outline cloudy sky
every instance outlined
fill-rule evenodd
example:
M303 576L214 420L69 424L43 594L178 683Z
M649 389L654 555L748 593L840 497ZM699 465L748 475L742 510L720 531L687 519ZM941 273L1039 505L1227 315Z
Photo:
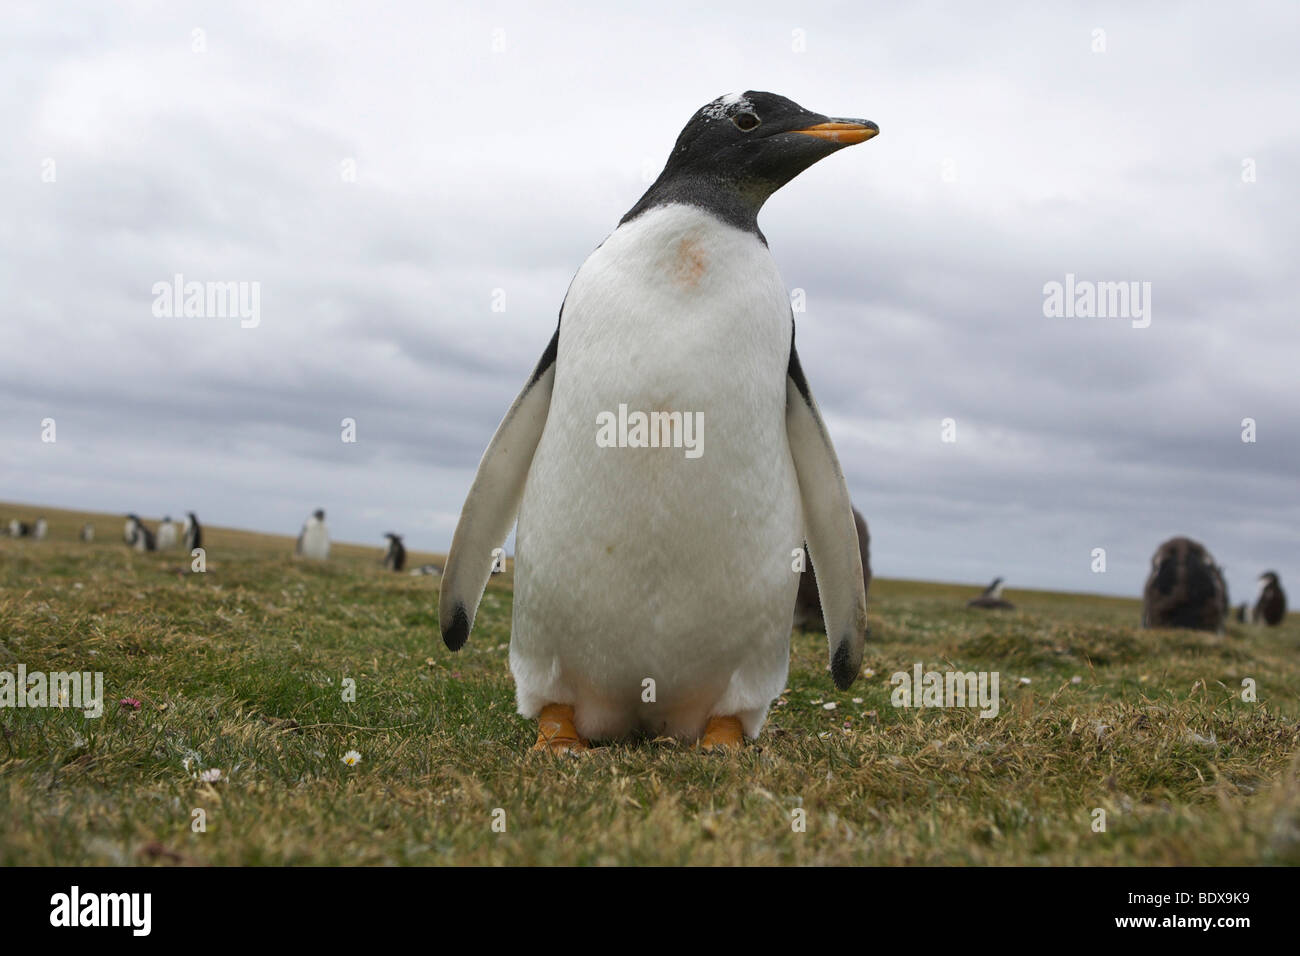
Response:
M206 522L294 534L309 509L326 507L335 538L379 544L382 531L405 531L409 547L445 549L482 448L547 342L571 274L647 187L691 112L719 94L748 89L777 91L818 112L874 119L882 135L817 165L774 196L759 219L788 286L807 296L798 324L801 358L871 532L877 575L918 578L1137 594L1154 546L1175 532L1202 538L1227 570L1233 597L1244 598L1265 566L1299 580L1300 332L1294 306L1300 199L1300 70L1294 57L1300 10L1294 3L877 5L750 1L743 4L577 3L545 11L524 3L5 3L0 22L0 500L151 515L195 509ZM1121 317L1045 317L1044 284L1076 280L1150 283L1150 326ZM159 316L154 286L183 280L259 284L259 318ZM342 419L356 420L357 442L341 442ZM1107 573L1090 570L1097 547L1107 549ZM1242 419L1256 420L1256 442L1242 442ZM45 418L56 420L56 442L41 441ZM955 421L956 442L942 441L942 420Z

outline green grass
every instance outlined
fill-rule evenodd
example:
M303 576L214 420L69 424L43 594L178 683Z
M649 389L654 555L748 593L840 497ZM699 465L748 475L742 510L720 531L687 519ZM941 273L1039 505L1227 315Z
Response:
M1294 616L1278 630L1232 628L1225 638L1189 632L1139 630L1136 600L1008 591L1020 610L1000 615L965 610L972 588L886 580L873 582L867 672L847 693L832 688L822 635L795 633L789 687L757 742L734 755L705 755L688 746L650 742L605 747L579 758L529 755L536 729L515 713L507 661L511 600L509 574L493 579L467 648L450 654L436 634L436 582L381 571L379 548L338 547L328 566L294 561L291 539L208 528L208 572L181 575L181 554L138 555L121 544L121 519L100 516L93 546L74 541L84 515L47 509L52 537L44 542L0 540L0 670L102 670L107 712L97 721L71 709L0 709L0 864L1239 864L1300 862L1300 782L1297 777L1300 627ZM920 661L929 669L999 670L1003 701L999 717L982 721L974 711L891 707L889 676ZM0 516L34 517L36 509L0 504ZM1242 679L1257 681L1258 703L1241 700ZM213 767L228 779L202 784L194 774ZM206 811L206 833L190 829L195 807ZM791 829L793 809L806 810L806 833ZM356 681L357 701L342 701L343 679ZM1091 831L1096 807L1107 813L1106 832ZM340 760L352 748L363 756L354 768ZM491 827L497 808L504 810L505 833ZM139 711L118 707L125 696L141 700Z

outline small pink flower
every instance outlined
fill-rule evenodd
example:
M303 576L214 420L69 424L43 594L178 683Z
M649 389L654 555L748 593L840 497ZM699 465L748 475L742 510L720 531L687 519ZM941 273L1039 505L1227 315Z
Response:
M139 710L141 707L141 703L138 699L132 698L122 698L119 703L123 709L132 710Z

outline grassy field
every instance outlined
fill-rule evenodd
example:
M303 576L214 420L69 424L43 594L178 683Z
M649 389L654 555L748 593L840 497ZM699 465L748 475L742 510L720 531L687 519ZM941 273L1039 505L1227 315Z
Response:
M1278 630L1231 629L1227 636L1137 629L1137 601L1018 591L1014 613L969 612L962 604L975 589L885 580L873 582L867 671L847 693L833 689L823 635L795 633L790 682L758 742L728 756L652 741L601 748L579 758L529 755L536 728L515 714L507 659L512 591L509 573L493 579L468 646L456 655L444 649L436 629L436 579L383 573L380 548L338 547L326 566L293 560L292 539L208 528L206 574L184 574L181 553L133 554L121 542L121 518L44 510L51 520L49 541L0 539L0 671L103 671L105 712L98 720L71 709L0 709L0 864L1293 864L1299 862L1300 625L1294 615ZM1002 704L998 717L981 720L974 710L894 708L889 677L920 662L927 668L1000 672ZM100 541L82 546L75 531L93 516ZM35 508L0 504L0 517L35 517ZM1257 703L1241 700L1246 677L1257 683ZM355 680L356 702L343 701L344 680ZM791 825L798 807L807 814L803 833ZM194 810L204 811L206 831L194 832ZM1097 809L1105 810L1105 832L1093 832Z

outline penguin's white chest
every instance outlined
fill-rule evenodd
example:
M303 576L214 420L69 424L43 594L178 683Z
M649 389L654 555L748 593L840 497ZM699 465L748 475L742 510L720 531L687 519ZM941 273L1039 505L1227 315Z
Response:
M156 545L158 550L167 550L173 548L177 541L177 533L175 524L170 522L165 522L160 524L156 538Z
M328 558L330 548L330 544L327 526L320 519L312 518L305 525L302 535L301 552L303 556L317 560L324 560Z
M786 433L786 381L791 335L789 301L769 252L756 236L723 224L693 206L666 206L649 211L611 235L576 274L564 306L549 415L527 478L518 524L515 613L511 657L523 714L552 702L575 701L579 731L595 736L622 734L635 727L676 734L698 733L710 713L738 713L753 734L785 680L797 575L791 570L791 552L803 543L802 509Z

